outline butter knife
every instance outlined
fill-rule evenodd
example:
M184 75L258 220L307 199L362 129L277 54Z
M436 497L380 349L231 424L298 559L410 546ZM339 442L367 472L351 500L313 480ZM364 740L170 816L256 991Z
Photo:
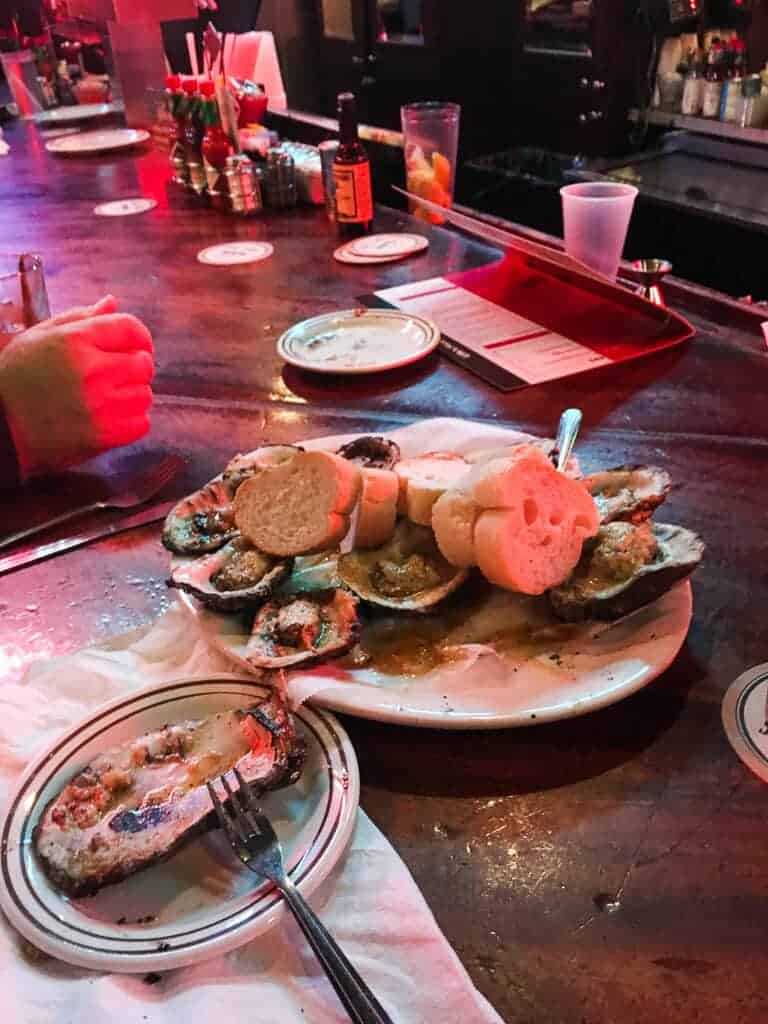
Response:
M0 558L0 575L5 574L104 538L152 523L164 519L176 502L170 501L151 506L134 514L105 525L97 526L66 538L26 548Z

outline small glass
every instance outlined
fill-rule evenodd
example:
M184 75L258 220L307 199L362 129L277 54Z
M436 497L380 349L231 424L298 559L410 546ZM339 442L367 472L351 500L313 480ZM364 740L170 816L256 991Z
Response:
M434 102L419 102L401 107L401 119L404 138L404 151L406 174L406 187L409 192L447 208L452 207L459 131L460 106L454 103ZM409 210L416 217L430 223L439 224L445 222L443 217L409 200Z
M568 255L608 278L615 280L625 243L628 227L638 190L633 186L609 182L590 182L570 185L561 189L564 229L565 250Z
M0 348L14 335L50 316L50 312L41 257L33 254L0 254Z

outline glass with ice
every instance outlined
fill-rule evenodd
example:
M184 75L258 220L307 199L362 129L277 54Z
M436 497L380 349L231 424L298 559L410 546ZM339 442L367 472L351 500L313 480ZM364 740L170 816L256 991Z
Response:
M401 107L401 117L403 133L407 191L447 208L452 205L459 129L460 105L444 102L419 102ZM409 200L409 211L418 218L430 223L442 223L444 218Z
M41 257L33 254L0 254L0 348L15 334L49 316L50 314Z

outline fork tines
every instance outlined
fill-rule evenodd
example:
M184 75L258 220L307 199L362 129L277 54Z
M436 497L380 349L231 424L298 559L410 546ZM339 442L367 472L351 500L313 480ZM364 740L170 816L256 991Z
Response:
M219 821L230 841L240 855L243 848L248 852L248 843L250 839L258 837L263 833L259 825L260 810L247 784L236 767L231 769L239 788L234 792L225 774L220 775L219 781L226 793L228 802L232 809L232 814L228 813L212 782L206 784Z

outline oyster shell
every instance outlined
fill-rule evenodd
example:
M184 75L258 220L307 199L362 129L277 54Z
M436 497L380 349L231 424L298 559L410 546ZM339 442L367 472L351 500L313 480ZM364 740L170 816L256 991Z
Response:
M657 507L664 502L672 486L670 476L665 470L652 466L622 466L592 474L583 478L583 482L595 500L603 523L619 520L639 523L649 518Z
M400 459L400 448L395 442L379 436L363 435L341 446L336 453L342 457L362 467L384 469L391 469Z
M396 525L394 534L387 543L378 549L353 551L339 557L337 570L342 582L363 599L377 605L406 610L426 611L459 587L468 576L468 570L455 568L444 559L436 544L433 532L428 528L401 518Z
M239 454L233 457L223 471L222 480L232 498L240 485L260 469L268 468L286 461L305 449L299 446L280 444L267 444L248 454Z
M275 669L301 665L305 667L345 653L356 643L359 635L359 624L357 614L357 598L342 589L321 592L305 593L269 602L260 609L254 621L251 636L246 647L245 657L254 667Z
M557 618L573 622L593 619L610 621L621 617L653 601L669 590L675 583L692 573L702 558L706 546L696 534L679 526L645 523L614 522L601 527L595 539L586 544L581 560L571 576L566 582L547 592L550 605Z
M246 782L263 792L291 784L299 778L305 759L305 746L281 697L275 692L250 708L220 712L204 719L174 723L103 752L78 773L47 806L34 832L35 850L49 879L60 889L72 896L85 896L169 856L190 839L217 824L205 783L236 766Z
M200 554L217 550L238 533L233 519L234 513L229 492L221 481L215 480L177 503L166 518L162 535L162 542L165 547L178 554Z
M215 552L175 567L168 582L169 586L188 592L207 606L219 611L237 611L262 603L291 572L291 560L279 560L262 552L238 537Z

